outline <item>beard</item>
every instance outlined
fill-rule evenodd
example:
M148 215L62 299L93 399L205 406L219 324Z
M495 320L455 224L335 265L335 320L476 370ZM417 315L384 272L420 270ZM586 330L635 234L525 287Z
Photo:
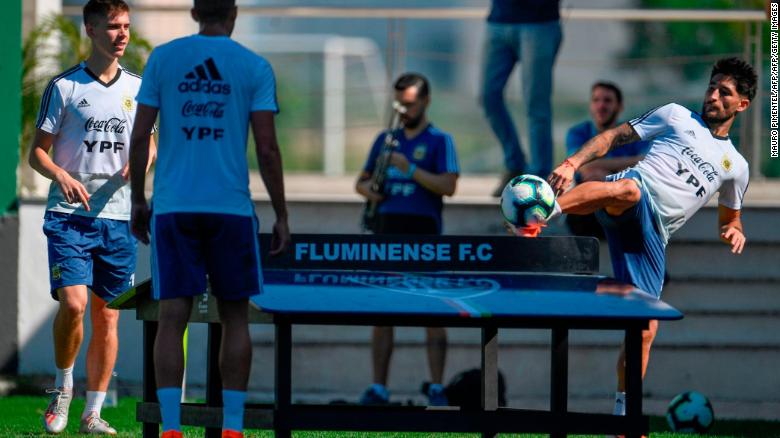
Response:
M410 129L415 129L419 126L423 119L423 114L420 114L420 115L414 118L412 118L404 120L403 124L405 128Z
M613 125L616 121L618 117L618 112L614 112L616 113L611 114L608 118L603 121L602 127L608 128L609 127L613 126Z
M724 114L726 113L719 114L709 115L707 111L706 112L707 106L705 105L702 106L701 115L702 119L709 124L721 124L727 121L732 118L735 114Z

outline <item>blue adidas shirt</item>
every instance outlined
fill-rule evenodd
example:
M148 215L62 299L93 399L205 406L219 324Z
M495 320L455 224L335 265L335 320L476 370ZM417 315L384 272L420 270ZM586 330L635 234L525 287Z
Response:
M174 40L154 49L149 58L137 99L139 103L160 109L160 137L154 179L153 205L155 214L178 212L207 212L250 216L255 214L249 191L249 180L246 148L250 113L256 111L278 112L274 75L270 63L228 37L194 35Z
M429 216L435 219L441 229L442 197L426 189L393 166L389 166L384 189L385 200L379 205L379 214L403 214ZM396 136L399 143L397 151L402 154L419 168L436 174L449 173L459 174L459 168L454 143L450 135L429 124L422 132L412 139L406 139L403 130L399 130ZM377 159L384 144L384 131L375 140L364 168L366 173L373 173Z

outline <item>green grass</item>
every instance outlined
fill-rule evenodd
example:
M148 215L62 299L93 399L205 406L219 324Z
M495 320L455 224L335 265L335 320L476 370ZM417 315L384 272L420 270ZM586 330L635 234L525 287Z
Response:
M47 397L19 396L0 397L0 438L19 437L47 437L41 426L41 417L48 401ZM709 437L723 438L732 437L763 438L780 437L780 422L746 421L717 421ZM135 398L122 398L117 408L103 408L102 417L119 431L118 437L138 437L142 434L140 424L135 421ZM292 435L298 438L362 438L424 438L435 437L458 438L477 438L477 434L412 433L324 432L297 432ZM64 433L58 436L65 438L86 436L78 434L78 417L83 409L84 400L76 398L71 405L71 421ZM652 437L661 438L690 438L691 435L676 434L669 432L664 420L654 416L651 420ZM273 438L272 431L247 431L244 435L248 438ZM193 427L185 427L184 434L188 438L203 437L202 429ZM502 437L544 437L547 435L502 435Z

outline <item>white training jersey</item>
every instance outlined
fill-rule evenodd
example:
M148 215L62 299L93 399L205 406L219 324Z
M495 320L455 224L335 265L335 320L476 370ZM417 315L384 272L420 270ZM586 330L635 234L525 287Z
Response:
M247 155L247 141L250 113L257 111L278 112L274 74L268 61L226 36L193 35L174 40L154 49L147 63L142 84L137 97L138 103L160 109L160 136L154 181L153 207L155 214L182 212L220 213L247 216L254 215L254 206L250 197Z
M715 137L699 115L677 104L671 103L655 109L629 122L640 138L651 142L648 153L635 167L642 177L643 182L650 195L665 241L678 229L715 194L719 191L719 204L735 210L741 209L749 178L748 162L737 152L729 137Z
M136 109L134 98L140 86L141 77L120 67L115 77L109 83L104 83L82 62L52 79L46 88L42 97L40 112L36 124L37 128L54 135L53 150L53 162L66 171L75 179L83 184L90 196L89 204L91 211L86 211L81 203L67 203L57 182L51 182L46 210L119 220L130 220L130 187L121 175L121 170L128 161L131 131Z

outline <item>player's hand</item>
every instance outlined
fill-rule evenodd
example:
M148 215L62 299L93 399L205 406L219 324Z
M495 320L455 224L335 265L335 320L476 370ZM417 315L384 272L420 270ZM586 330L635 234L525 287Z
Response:
M150 241L150 220L151 212L145 199L143 202L133 202L131 209L131 231L138 241L148 245Z
M121 170L121 175L124 180L125 181L129 181L130 176L129 167L129 162L125 164Z
M725 227L721 227L721 232L720 237L723 242L731 245L731 252L734 254L741 254L744 248L746 242L746 238L742 231L735 227L723 226Z
M371 189L372 181L370 178L363 181L358 182L358 192L362 195L367 198L368 201L379 203L385 198L382 194L375 192Z
M556 196L558 196L567 190L573 182L576 170L572 164L566 159L561 165L554 169L548 177L548 181Z
M288 224L286 220L277 220L274 224L271 239L271 247L269 253L270 256L275 256L285 251L289 247L291 240Z
M410 163L407 158L403 154L396 152L391 152L389 164L393 166L400 170L404 174L408 173Z
M71 204L81 202L83 205L86 211L90 211L89 200L90 197L85 187L78 181L72 178L67 172L63 171L55 174L55 179L59 186L67 202Z

